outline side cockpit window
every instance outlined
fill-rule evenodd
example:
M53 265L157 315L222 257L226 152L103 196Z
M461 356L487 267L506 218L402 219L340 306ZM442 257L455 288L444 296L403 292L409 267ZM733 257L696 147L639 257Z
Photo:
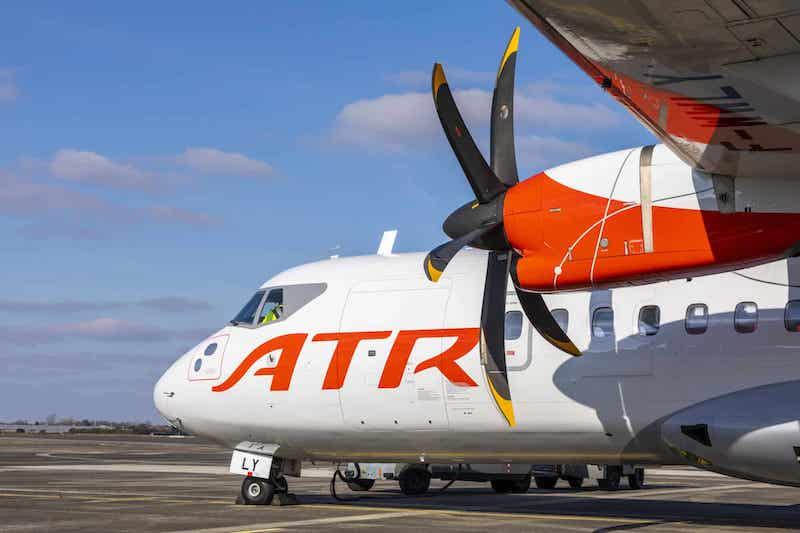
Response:
M288 285L280 287L270 287L258 291L231 323L236 326L258 327L267 325L285 320L323 293L328 285L324 283L317 283L313 284L306 284Z
M270 289L259 314L259 318L256 324L261 325L276 321L283 317L284 313L283 302L283 288L276 288L274 289Z

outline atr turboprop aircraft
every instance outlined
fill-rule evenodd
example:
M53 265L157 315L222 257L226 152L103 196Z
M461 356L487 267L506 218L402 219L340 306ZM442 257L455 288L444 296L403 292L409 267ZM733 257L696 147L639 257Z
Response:
M159 380L153 393L157 409L177 427L215 440L233 449L231 471L246 475L241 492L246 503L265 503L287 487L284 475L299 476L302 459L403 463L400 482L406 493L422 492L431 476L431 464L599 464L611 469L627 464L687 464L736 477L800 487L800 264L797 260L800 164L800 9L795 2L739 0L511 0L510 4L663 142L571 162L518 181L513 129L513 89L519 34L515 31L501 60L491 110L491 153L487 164L462 120L441 65L434 65L431 87L440 124L476 196L446 219L443 230L452 240L427 254L395 254L333 259L292 268L266 281L232 322L181 357Z

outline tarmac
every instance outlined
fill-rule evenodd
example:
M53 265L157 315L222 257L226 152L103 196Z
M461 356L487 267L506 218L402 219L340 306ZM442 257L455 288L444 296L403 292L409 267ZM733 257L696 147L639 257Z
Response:
M234 504L242 478L227 473L230 452L194 438L79 435L11 435L0 435L0 531L226 531L341 530L403 531L407 530L484 531L495 528L529 531L772 531L800 530L800 490L730 478L686 467L648 468L645 489L636 491L624 487L614 493L599 489L591 482L576 491L562 482L553 490L532 489L526 494L495 494L487 484L457 482L445 492L438 492L444 482L434 481L430 493L421 497L402 496L395 481L379 481L370 492L353 493L340 484L337 491L351 501L337 502L329 494L331 465L305 464L302 479L289 478L289 487L301 503L289 506L247 506Z

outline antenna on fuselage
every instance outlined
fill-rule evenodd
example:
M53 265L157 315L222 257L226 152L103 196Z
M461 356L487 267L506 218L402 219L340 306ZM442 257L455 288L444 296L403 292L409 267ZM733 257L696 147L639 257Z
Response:
M392 255L395 242L397 236L398 230L388 230L383 232L383 234L377 251L377 255L382 256L388 257Z

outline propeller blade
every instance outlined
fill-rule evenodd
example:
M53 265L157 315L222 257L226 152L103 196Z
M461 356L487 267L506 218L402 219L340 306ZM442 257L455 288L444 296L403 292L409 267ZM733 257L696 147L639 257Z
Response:
M483 204L490 201L508 188L497 177L487 163L470 134L462 118L451 93L441 64L437 63L433 67L432 80L432 92L437 113L447 138L478 201Z
M521 305L528 319L542 337L555 347L573 356L583 355L559 325L548 308L541 294L526 291L520 287L516 275L516 263L519 257L515 253L511 266L511 276Z
M494 229L497 225L493 225L475 229L460 237L447 242L437 247L426 255L424 263L424 271L429 280L433 282L437 282L443 273L449 263L459 250L474 240Z
M515 426L515 418L508 380L505 347L505 313L507 282L509 273L509 253L492 251L488 255L488 261L481 317L481 358L492 395L499 409L511 427Z
M505 50L498 72L493 96L491 118L491 145L490 154L491 168L496 176L508 187L512 186L519 182L515 153L514 132L513 128L515 67L519 41L520 30L518 26L514 31Z

